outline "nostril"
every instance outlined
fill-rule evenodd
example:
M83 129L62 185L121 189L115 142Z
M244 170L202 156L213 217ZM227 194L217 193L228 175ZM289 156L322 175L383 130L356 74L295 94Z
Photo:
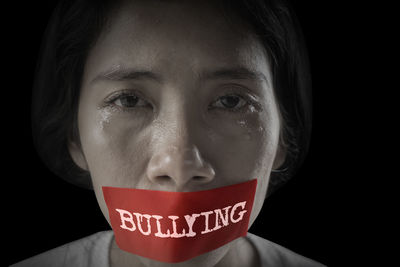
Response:
M199 183L204 183L208 182L212 180L212 178L207 176L193 176L192 179L192 181Z
M165 175L161 176L157 176L155 179L157 182L161 183L165 183L170 181L171 179L169 176Z

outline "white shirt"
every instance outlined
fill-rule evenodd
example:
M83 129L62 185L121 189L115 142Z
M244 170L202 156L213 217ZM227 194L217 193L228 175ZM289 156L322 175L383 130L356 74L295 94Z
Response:
M32 257L10 266L13 267L50 267L54 266L61 267L110 267L110 262L109 253L114 235L112 231L103 231L72 242ZM260 257L261 266L288 267L320 267L324 265L302 256L279 245L250 233L248 233L246 238L254 245Z

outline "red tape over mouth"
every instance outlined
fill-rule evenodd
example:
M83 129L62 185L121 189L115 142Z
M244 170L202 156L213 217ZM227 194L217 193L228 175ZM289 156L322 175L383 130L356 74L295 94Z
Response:
M163 262L175 263L187 260L220 247L242 236L246 236L257 184L257 178L243 183L208 190L192 192L173 192L126 188L102 187L104 198L108 208L111 223L115 236L116 242L120 249L144 257Z

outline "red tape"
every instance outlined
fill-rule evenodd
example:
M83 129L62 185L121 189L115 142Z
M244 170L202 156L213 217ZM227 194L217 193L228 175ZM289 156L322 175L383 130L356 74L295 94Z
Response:
M172 192L138 189L107 187L102 187L117 245L123 250L138 255L159 261L172 263L184 261L220 247L242 236L246 236L257 184L257 178L243 183L208 190L192 192Z

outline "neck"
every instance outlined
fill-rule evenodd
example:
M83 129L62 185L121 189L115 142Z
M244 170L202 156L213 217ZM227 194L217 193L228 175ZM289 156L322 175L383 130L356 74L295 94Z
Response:
M113 237L110 253L110 267L126 267L130 266L147 267L163 267L167 266L184 267L198 267L202 266L219 267L226 267L247 266L252 267L259 266L258 255L255 249L248 240L247 238L241 237L219 248L184 262L176 263L165 263L138 256L121 250L117 245Z

